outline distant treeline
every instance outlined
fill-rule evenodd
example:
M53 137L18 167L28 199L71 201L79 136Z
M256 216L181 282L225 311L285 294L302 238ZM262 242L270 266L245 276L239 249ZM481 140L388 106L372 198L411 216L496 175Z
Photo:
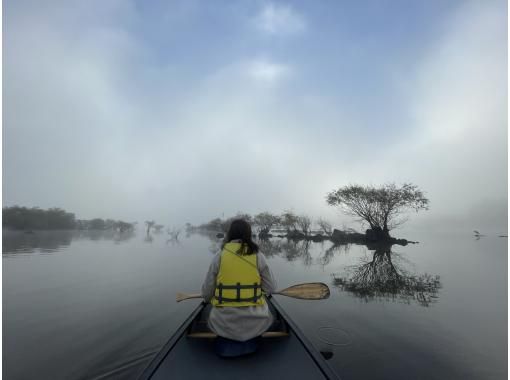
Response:
M187 223L187 230L194 231L227 232L230 224L234 219L243 219L250 223L253 227L255 232L262 237L271 235L271 232L282 234L289 236L307 236L316 235L331 236L333 232L333 228L331 223L322 218L315 220L308 216L303 214L299 215L291 211L285 211L280 214L273 214L269 212L263 212L253 216L249 214L240 212L236 215L225 219L217 218L198 226L193 226Z
M305 215L297 215L290 211L285 211L280 214L272 214L268 212L263 212L253 216L243 213L239 213L234 217L223 220L219 218L214 219L207 223L194 227L188 224L188 230L209 231L217 231L226 232L233 218L241 218L251 223L261 238L271 237L270 231L278 232L278 236L293 239L303 239L320 241L326 239L330 239L335 242L349 241L354 242L380 242L401 244L407 242L405 239L395 239L390 235L390 231L407 220L404 214L410 211L428 210L429 200L417 186L410 183L399 185L391 182L380 186L347 185L336 189L326 195L327 204L338 208L346 214L357 218L369 227L364 234L349 229L342 231L332 228L332 224L323 219L313 220ZM313 229L314 224L317 228Z
M388 243L405 245L409 242L404 239L397 239L390 237L383 239L372 229L367 229L363 234L351 228L338 229L333 227L332 223L322 218L315 220L308 216L303 214L299 215L291 211L285 211L280 214L273 214L269 212L263 212L252 216L246 213L239 212L235 216L224 219L216 218L206 223L196 226L187 223L186 228L188 232L201 232L214 235L223 236L228 230L231 223L234 219L244 219L252 225L254 232L259 238L264 239L274 237L285 238L295 240L306 240L320 242L320 241L329 240L336 244L345 244L349 243L366 244L384 240Z
M52 208L45 210L37 207L27 208L28 207L13 206L13 207L3 207L3 228L7 228L19 230L70 230L74 229L87 230L99 230L116 229L122 231L128 230L134 227L131 223L109 219L104 220L100 218L96 218L91 220L77 220L74 214L59 208Z

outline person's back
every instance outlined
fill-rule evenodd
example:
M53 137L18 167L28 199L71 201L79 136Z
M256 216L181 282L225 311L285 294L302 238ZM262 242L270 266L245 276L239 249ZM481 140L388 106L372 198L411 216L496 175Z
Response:
M219 336L233 341L242 342L248 341L259 336L271 326L273 319L263 294L270 295L275 289L275 282L264 256L258 252L258 246L252 241L251 226L243 220L234 220L230 227L221 251L213 260L211 264L202 288L202 295L206 301L211 302L212 308L208 321L208 327Z

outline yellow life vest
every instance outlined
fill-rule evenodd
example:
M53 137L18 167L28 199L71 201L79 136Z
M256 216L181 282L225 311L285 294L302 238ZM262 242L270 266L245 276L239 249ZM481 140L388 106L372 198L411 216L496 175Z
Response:
M261 278L257 266L257 254L244 255L240 253L241 243L229 242L224 247L221 253L219 271L216 280L216 287L214 296L211 301L211 304L216 307L232 307L255 306L265 305L265 301L262 295L261 282Z

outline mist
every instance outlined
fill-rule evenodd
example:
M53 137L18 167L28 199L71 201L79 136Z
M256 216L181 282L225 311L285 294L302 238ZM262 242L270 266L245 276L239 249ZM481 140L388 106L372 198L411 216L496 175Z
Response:
M62 208L84 219L98 217L137 221L154 219L168 226L202 222L241 211L254 214L265 210L278 213L288 209L332 220L335 224L356 223L325 203L325 193L348 184L415 183L430 198L430 210L410 217L409 228L430 228L507 233L507 200L507 6L505 1L476 2L455 1L444 4L389 2L385 6L348 4L319 5L306 2L207 2L65 1L4 1L3 204Z

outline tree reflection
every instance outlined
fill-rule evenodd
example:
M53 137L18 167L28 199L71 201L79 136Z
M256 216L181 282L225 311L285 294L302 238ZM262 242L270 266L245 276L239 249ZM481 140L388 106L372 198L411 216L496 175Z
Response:
M302 260L305 266L309 266L313 264L314 260L311 253L312 249L312 246L320 245L322 253L316 260L316 262L324 267L330 263L337 253L347 253L351 244L331 245L328 249L324 250L325 241L315 242L308 240L296 240L294 239L280 240L261 239L257 241L260 251L267 257L279 256L289 261Z
M329 264L333 258L334 258L337 253L348 253L349 250L351 246L351 244L334 244L324 251L324 253L318 258L319 262L323 267Z
M375 299L397 300L408 303L415 302L422 306L428 306L438 300L438 294L441 287L440 277L428 274L414 274L406 270L406 259L397 253L391 251L392 245L371 245L366 247L371 251L370 256L362 259L360 264L352 266L346 268L345 275L341 276L333 274L333 285L355 296L367 301ZM353 244L337 244L329 245L323 241L317 243L310 240L280 239L258 239L257 243L261 252L267 257L280 257L290 262L301 260L304 266L321 265L323 269L334 261L337 254L346 255L350 250ZM214 254L220 251L222 241L210 235L211 244L208 250Z
M107 230L79 230L75 231L73 237L74 239L95 240L112 240L117 243L129 240L136 235L133 229L121 230L109 229Z
M259 246L259 250L267 257L271 257L278 256L281 254L282 250L282 244L280 240L274 241L267 239L261 239L257 242Z
M91 240L95 241L104 240L109 240L113 241L117 244L127 241L133 237L136 233L131 229L120 232L115 230L82 230L40 231L36 231L29 233L18 231L13 231L3 230L3 252L7 254L14 253L30 253L35 252L48 253L61 251L65 248L71 245L73 240Z
M2 242L3 244L3 252L7 254L14 253L31 253L37 251L44 253L49 253L58 251L70 245L73 238L73 231L66 230L62 231L48 231L28 233L13 231L5 231L4 229Z
M351 267L351 274L346 277L338 277L334 275L333 285L356 296L366 300L378 298L383 298L389 300L401 300L408 303L414 300L419 304L426 307L438 300L438 292L441 287L440 277L427 274L417 275L413 275L406 271L401 265L398 254L392 253L391 246L377 246L373 254L371 260L363 260L361 265Z
M281 243L281 256L290 261L294 261L300 257L303 261L304 266L311 266L313 259L310 253L310 246L311 242L308 240L286 240Z

